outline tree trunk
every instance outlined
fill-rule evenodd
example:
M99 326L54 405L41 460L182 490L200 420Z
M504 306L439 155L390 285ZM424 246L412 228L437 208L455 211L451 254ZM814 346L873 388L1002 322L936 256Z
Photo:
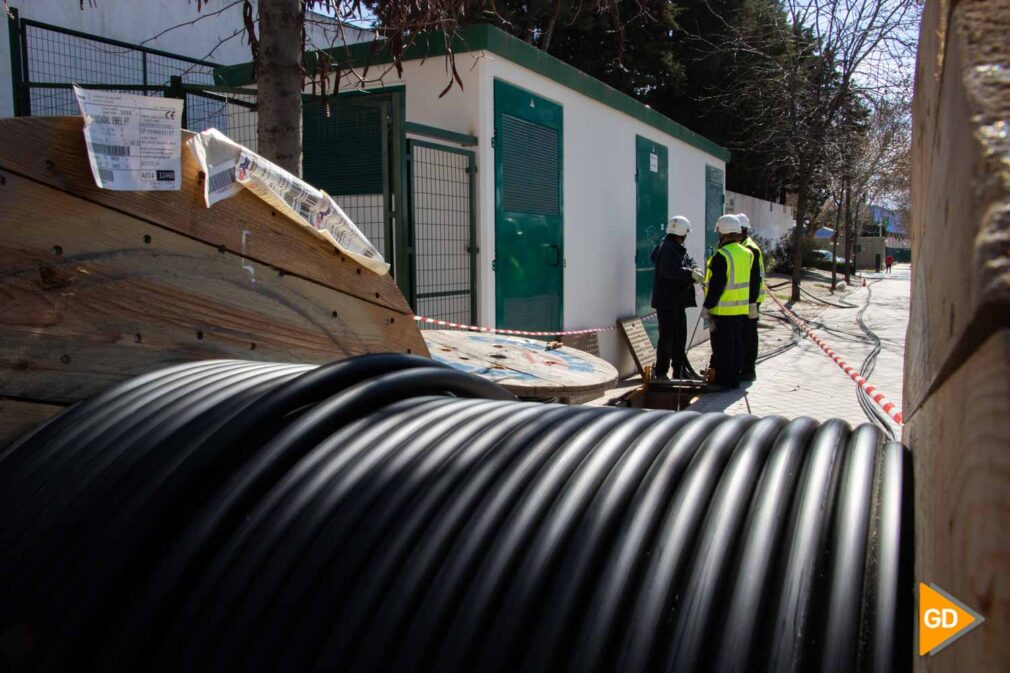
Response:
M257 64L258 153L297 176L301 176L302 144L302 101L303 75L301 63L303 38L304 6L302 0L259 0L259 46Z
M832 240L832 260L837 257L838 240L841 224L841 202L840 198L836 204L836 214L835 225ZM831 284L830 286L832 294L834 292L837 284L837 268L836 264L832 263L831 276Z
M855 203L855 209L852 220L853 220L849 245L850 249L846 255L847 262L846 269L847 281L851 273L855 271L855 264L856 248L860 234L859 220L860 200L858 194Z
M559 18L562 4L562 0L555 0L555 4L548 25L544 31L541 41L541 49L545 52L549 52L552 36Z
M800 301L800 288L803 265L803 254L805 233L805 214L807 207L807 182L806 178L801 178L798 187L799 188L796 213L796 225L794 229L794 254L792 276L792 282L791 301L796 302Z
M846 212L845 221L845 242L844 257L846 261L844 268L845 283L850 284L850 256L852 233L851 193L851 186L847 183L845 189L845 208Z

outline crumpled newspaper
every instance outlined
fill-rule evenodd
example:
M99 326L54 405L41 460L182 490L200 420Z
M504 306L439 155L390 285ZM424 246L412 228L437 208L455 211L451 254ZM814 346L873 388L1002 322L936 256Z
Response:
M236 194L244 188L252 192L280 213L333 244L338 249L370 270L381 275L388 272L389 266L368 239L330 196L232 140L216 129L208 129L191 138L188 143L206 176L204 183L204 196L207 207Z

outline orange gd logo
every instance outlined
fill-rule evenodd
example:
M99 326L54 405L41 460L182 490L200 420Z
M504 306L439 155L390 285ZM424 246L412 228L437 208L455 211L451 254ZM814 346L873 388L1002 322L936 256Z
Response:
M934 584L919 583L919 656L934 655L984 622L984 617L969 608Z

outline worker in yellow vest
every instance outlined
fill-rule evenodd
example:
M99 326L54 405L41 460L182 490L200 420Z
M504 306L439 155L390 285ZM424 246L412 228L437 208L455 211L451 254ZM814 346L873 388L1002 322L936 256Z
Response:
M757 282L759 288L756 299L757 309L744 324L743 337L743 361L741 369L741 381L756 381L756 361L759 349L758 318L760 311L760 307L766 296L765 281L765 270L762 251L756 241L750 235L750 224L748 216L743 213L738 213L737 217L741 221L742 245L751 251L754 256L754 264L757 273L752 275L752 282Z
M740 243L742 237L740 220L735 215L723 215L717 220L715 228L720 237L718 249L707 262L706 285L707 289L701 315L708 320L711 334L712 356L711 367L714 371L714 381L709 389L714 392L739 388L741 368L743 361L743 325L751 312L756 313L757 286L752 289L751 278L754 254Z

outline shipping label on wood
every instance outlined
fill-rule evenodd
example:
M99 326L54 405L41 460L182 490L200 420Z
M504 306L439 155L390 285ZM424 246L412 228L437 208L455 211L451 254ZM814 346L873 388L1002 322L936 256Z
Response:
M184 104L182 100L135 95L112 91L86 90L74 85L73 89L82 113L89 160L97 186L104 189L134 191L161 190L179 190L181 173L181 120Z
M653 367L655 363L656 353L650 338L640 318L631 319L618 321L623 336L630 349L638 371L644 378L645 374L645 367Z

